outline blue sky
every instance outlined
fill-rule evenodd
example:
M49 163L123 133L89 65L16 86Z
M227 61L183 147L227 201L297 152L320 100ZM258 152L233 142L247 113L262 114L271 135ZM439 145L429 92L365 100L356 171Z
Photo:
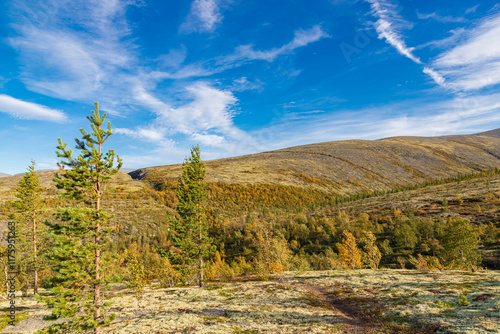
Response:
M192 145L199 143L205 160L246 154L311 143L347 139L372 139L402 135L429 136L480 132L500 127L500 4L494 1L300 0L275 1L253 0L84 0L9 0L0 2L0 142L0 173L22 173L34 158L39 169L55 168L57 137L72 147L81 127L89 128L86 118L98 100L101 110L107 112L115 133L106 144L123 158L125 167L133 168L182 162Z

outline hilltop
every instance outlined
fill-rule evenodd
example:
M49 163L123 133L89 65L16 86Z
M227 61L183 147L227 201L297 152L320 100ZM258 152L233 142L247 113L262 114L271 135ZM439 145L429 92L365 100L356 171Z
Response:
M254 154L228 158L205 161L207 182L246 185L277 185L304 188L341 195L347 195L399 188L457 175L467 174L500 167L500 128L490 131L469 135L456 135L433 137L393 137L376 140L347 140L310 144ZM156 188L176 182L181 173L182 164L175 164L135 169L124 169L115 180L115 183L132 181L128 175L137 180L142 180ZM0 195L17 185L22 174L12 176L1 173ZM38 171L43 187L55 189L52 179L55 171ZM144 182L134 182L135 186L144 187Z
M237 157L205 161L207 170L206 177L207 182L218 182L249 185L262 184L275 184L298 187L311 187L318 190L344 195L382 190L422 183L432 180L500 167L500 129L477 134L431 137L394 137L377 140L346 140L305 145ZM129 174L134 178L148 181L153 185L158 186L169 181L175 181L181 172L182 164L178 164L137 169Z

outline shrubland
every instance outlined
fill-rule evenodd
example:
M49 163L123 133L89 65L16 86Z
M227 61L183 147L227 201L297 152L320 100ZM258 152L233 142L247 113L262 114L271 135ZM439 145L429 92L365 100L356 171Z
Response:
M470 269L488 266L494 268L498 260L498 219L493 213L500 205L500 176L494 170L488 175L481 174L474 178L469 176L456 181L359 199L354 198L339 200L320 205L315 199L323 195L314 191L274 186L246 186L207 184L206 210L209 233L217 250L208 260L207 272L221 272L209 266L224 267L224 278L233 277L246 273L256 273L267 267L302 270L325 270L347 267L338 247L343 244L345 232L351 234L361 259L355 267L458 269ZM103 208L113 214L111 240L106 251L118 254L134 248L142 255L145 268L153 273L165 254L175 249L168 219L175 216L176 198L174 181L156 189L122 175L110 184L111 191L104 195ZM50 208L67 205L68 201L53 196L54 191L47 187L42 191L44 204L48 208L41 219L51 219ZM129 274L122 264L113 269L115 281L128 280ZM275 257L272 264L263 265L263 259L273 259L269 254L270 249L287 261ZM5 203L1 206L5 216L13 210ZM173 285L179 282L179 273L174 273L170 279ZM52 274L45 268L41 274L41 281ZM481 262L481 252L488 262ZM462 235L454 235L454 231L463 231Z

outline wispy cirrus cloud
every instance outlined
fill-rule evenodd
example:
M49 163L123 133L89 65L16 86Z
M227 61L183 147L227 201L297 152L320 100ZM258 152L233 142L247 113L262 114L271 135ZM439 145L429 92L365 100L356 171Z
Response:
M439 22L446 23L459 23L466 22L466 19L463 17L454 17L449 15L445 16L443 16L435 12L429 13L422 13L417 11L417 16L418 18L423 20L428 19L432 19Z
M32 120L38 120L62 123L68 120L66 114L59 110L49 108L45 106L38 104L17 99L8 95L0 94L0 111L8 114L16 118Z
M181 79L205 77L238 67L253 61L262 61L273 62L279 57L291 53L297 49L318 41L329 36L318 24L309 29L299 29L294 32L294 38L289 42L279 47L266 50L256 50L254 45L241 45L235 48L233 53L198 62L175 67L163 66L168 69L164 71L159 70L151 72L150 76L156 80L173 79Z
M433 64L447 79L455 90L468 91L475 90L495 85L500 83L500 44L496 42L500 33L500 15L497 14L486 18L477 26L466 31L466 37L461 43L437 57Z
M397 5L385 0L366 0L370 5L372 10L372 14L378 18L374 25L380 39L384 39L400 53L418 64L421 64L421 60L412 53L413 48L407 46L403 38L402 38L400 30L411 27L410 23L406 21L398 14Z
M413 52L415 48L407 46L401 33L401 30L412 26L400 16L396 5L386 0L364 0L370 4L372 10L372 14L379 19L374 23L379 39L383 39L392 46L402 55L408 58L418 65L423 65L422 61ZM424 66L423 72L431 77L438 85L443 86L445 85L445 80L441 74L428 66Z
M70 2L66 0L49 0L44 2L32 1L14 1L12 6L16 19L12 24L16 34L9 39L9 43L19 52L19 59L22 64L20 77L28 89L41 94L66 100L84 102L91 101L99 97L105 106L112 108L119 104L123 82L127 80L123 76L122 71L131 67L135 60L134 47L126 40L130 32L125 14L127 6L139 4L135 1L105 0L101 1L93 0L85 2Z
M465 34L466 30L465 28L461 27L462 28L453 29L448 32L449 36L438 40L434 40L430 41L418 46L417 48L419 49L427 47L439 48L444 49L448 49L458 44Z
M114 129L114 133L127 135L127 136L138 139L143 140L154 142L159 142L165 139L165 129L158 129L151 127L150 128L144 127L139 127L135 129L122 128L118 128Z
M474 6L469 8L465 11L465 14L474 13L475 13L479 6L479 4L478 4Z
M324 38L330 37L327 33L323 31L320 25L314 25L311 29L305 30L300 29L295 32L293 40L286 44L280 47L267 50L256 50L253 45L245 45L239 46L233 54L223 58L220 62L232 63L243 60L263 60L271 62L275 60L279 56L294 51L295 49L303 47L311 43L316 42Z

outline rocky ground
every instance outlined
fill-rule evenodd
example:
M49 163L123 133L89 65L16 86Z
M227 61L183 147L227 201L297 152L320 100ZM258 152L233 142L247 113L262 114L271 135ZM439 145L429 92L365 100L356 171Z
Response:
M300 273L287 273L283 278L269 281L258 281L247 278L234 282L224 283L212 282L204 288L195 287L155 288L145 291L140 301L123 285L114 286L110 298L113 303L111 311L117 313L117 318L104 333L319 333L500 333L500 271L465 272L459 271L438 271L420 272L412 270L356 270L352 271L319 271ZM16 326L5 326L8 301L0 302L4 329L1 333L31 333L51 323L41 319L51 312L31 297L16 299L17 315L21 320Z

